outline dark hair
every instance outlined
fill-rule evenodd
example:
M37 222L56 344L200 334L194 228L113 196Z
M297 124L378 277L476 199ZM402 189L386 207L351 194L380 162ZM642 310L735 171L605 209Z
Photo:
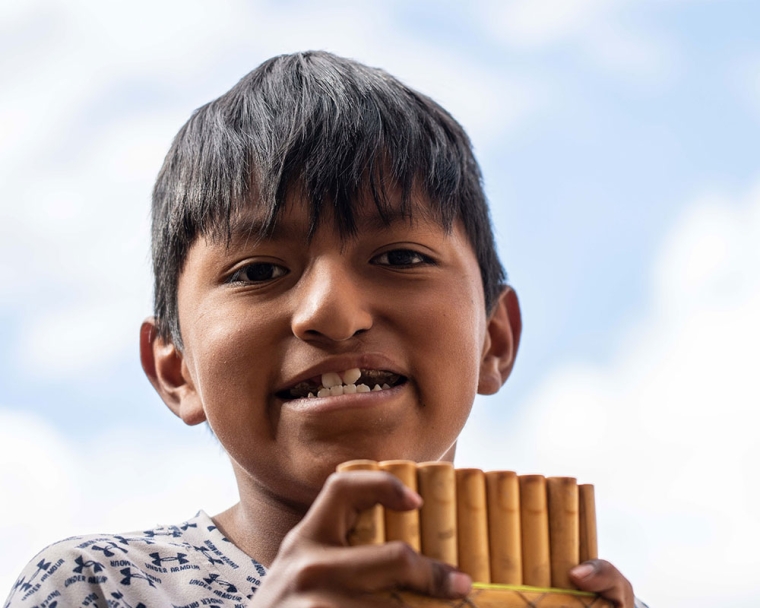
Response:
M506 278L497 254L480 172L467 135L459 124L435 102L400 83L386 72L322 51L276 56L252 71L223 96L196 110L174 139L154 186L152 212L152 252L154 272L154 303L159 335L182 348L178 314L178 282L190 247L199 235L229 239L232 215L253 203L265 212L264 235L273 228L291 189L299 187L309 204L311 234L316 230L325 204L331 205L340 234L348 237L354 233L356 197L365 191L371 194L381 218L386 219L392 208L388 195L388 183L401 194L400 212L411 218L411 190L425 195L437 220L448 231L456 219L461 220L480 266L487 311L492 309Z

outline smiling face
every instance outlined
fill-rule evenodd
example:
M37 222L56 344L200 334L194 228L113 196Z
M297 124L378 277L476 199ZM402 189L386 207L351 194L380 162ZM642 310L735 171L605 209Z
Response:
M312 239L308 238L309 217L305 204L290 202L279 220L274 235L260 239L255 238L258 217L250 216L233 223L233 238L229 245L200 237L191 247L179 282L178 307L184 346L174 386L182 386L164 400L189 423L207 420L235 464L242 496L248 488L290 504L308 506L335 465L352 458L438 460L451 449L467 419L480 382L481 392L494 392L508 375L517 341L511 335L508 354L495 363L492 350L503 342L501 334L494 342L493 321L487 320L479 266L459 223L448 234L419 204L412 219L398 217L385 226L374 212L360 215L356 237L341 238L330 217L324 217Z

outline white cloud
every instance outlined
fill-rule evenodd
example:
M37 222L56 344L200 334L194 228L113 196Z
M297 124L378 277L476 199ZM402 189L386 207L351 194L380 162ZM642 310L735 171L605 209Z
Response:
M674 45L654 33L652 28L643 28L632 25L629 18L621 14L631 2L603 0L487 0L476 5L480 8L482 26L493 38L512 50L536 54L548 49L561 48L578 53L588 61L615 77L624 78L629 84L646 87L660 85L671 77L678 64L678 54Z
M488 468L512 467L521 472L574 475L597 486L602 551L632 580L641 597L655 605L681 606L750 605L760 592L756 574L760 561L754 548L760 540L757 469L760 458L760 390L756 381L760 356L760 193L758 186L741 202L708 195L694 202L666 239L652 271L652 301L647 316L621 337L618 355L605 366L574 363L548 372L539 389L518 407L522 417L497 437L485 404L465 432L459 452L459 464L469 463Z
M679 55L676 46L663 37L655 35L651 30L645 32L640 29L632 29L621 24L615 18L605 22L598 23L583 32L583 36L578 41L579 47L590 61L610 74L624 76L628 83L643 87L656 87L672 79L679 65Z
M49 378L74 377L81 375L91 377L93 371L107 367L112 360L121 355L126 344L132 344L135 351L138 340L138 330L141 321L140 314L145 314L145 303L141 301L120 301L114 297L114 301L108 300L89 299L83 304L37 314L21 334L21 342L18 348L19 361L27 370L34 370L35 375Z
M494 0L483 4L491 31L513 47L529 50L536 50L562 42L583 32L603 14L614 8L614 3L609 0L514 0L507 2Z
M157 120L127 121L103 128L89 145L81 147L65 167L46 165L37 168L30 156L8 180L7 221L0 229L0 275L7 279L0 304L21 317L17 360L37 377L79 373L109 361L134 348L139 322L150 310L149 219L150 182L160 163L171 136L169 127Z
M161 523L177 523L192 516L201 508L213 515L237 502L237 491L229 463L214 439L202 428L188 430L182 435L167 436L143 427L113 429L100 432L90 441L75 442L63 436L38 416L0 408L0 497L0 548L0 594L7 592L25 564L41 549L52 542L76 534L146 529Z

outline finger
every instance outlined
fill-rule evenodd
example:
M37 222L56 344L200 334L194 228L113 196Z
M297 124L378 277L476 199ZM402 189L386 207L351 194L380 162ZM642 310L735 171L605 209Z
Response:
M448 564L419 555L406 543L395 541L379 545L368 545L348 548L336 547L320 551L317 557L311 557L308 564L302 564L294 573L292 582L299 591L306 592L319 588L328 590L341 589L358 592L407 589L438 598L464 598L471 589L471 578Z
M577 586L582 590L596 593L609 600L618 608L634 608L634 596L631 584L612 564L604 560L591 560L578 565L570 571L570 576Z
M359 513L379 503L393 510L404 511L421 507L422 501L419 495L402 484L400 480L391 474L379 471L351 471L332 474L327 480L322 490L304 519L298 527L297 534L327 544L345 544L348 532L353 526Z
M364 587L375 590L386 589L405 589L440 598L464 598L471 590L472 578L448 564L421 555L412 549L407 543L396 541L379 546L371 546L357 547L346 552L347 557L350 551L351 570L345 570L351 576L360 578ZM350 580L337 581L348 586Z

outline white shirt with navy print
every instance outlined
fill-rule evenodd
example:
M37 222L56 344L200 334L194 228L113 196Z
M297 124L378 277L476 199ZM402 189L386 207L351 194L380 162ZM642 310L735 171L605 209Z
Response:
M266 569L225 538L208 515L201 511L197 516L178 526L163 526L152 530L118 535L93 535L73 537L49 546L32 559L15 583L5 604L4 608L62 608L66 607L117 608L147 608L164 607L183 608L218 607L241 608L247 605L266 574Z

